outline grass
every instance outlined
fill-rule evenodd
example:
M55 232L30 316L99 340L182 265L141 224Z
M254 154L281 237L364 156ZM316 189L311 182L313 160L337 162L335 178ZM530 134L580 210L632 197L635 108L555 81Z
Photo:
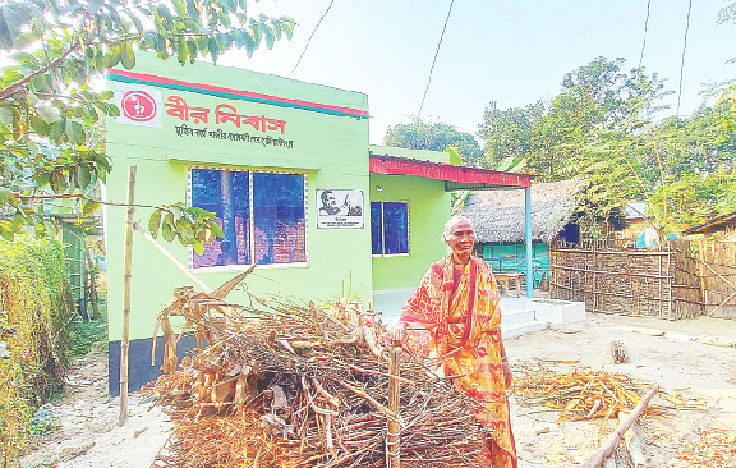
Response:
M70 358L82 357L91 351L96 345L104 347L108 346L107 331L107 324L102 320L93 320L86 322L79 320L75 320L71 333L71 344L68 350Z

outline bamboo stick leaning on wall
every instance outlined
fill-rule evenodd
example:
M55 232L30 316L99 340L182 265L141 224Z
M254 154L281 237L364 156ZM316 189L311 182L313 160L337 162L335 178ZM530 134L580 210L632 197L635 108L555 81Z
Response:
M134 191L137 166L133 165L129 166L128 185L126 199L127 210L125 223L124 262L123 289L123 330L120 348L120 407L119 424L124 425L128 418L128 376L129 338L130 304L130 281L132 273L133 218L134 212Z
M135 229L138 231L164 255L169 260L205 293L209 294L213 292L213 290L201 280L194 275L177 259L157 241L152 236L149 232L137 223L133 223Z

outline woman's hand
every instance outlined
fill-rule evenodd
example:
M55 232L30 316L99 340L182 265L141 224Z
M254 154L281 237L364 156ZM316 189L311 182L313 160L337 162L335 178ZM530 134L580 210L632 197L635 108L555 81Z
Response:
M399 324L396 328L388 331L384 336L383 342L387 346L397 347L401 348L407 339L407 333L403 325Z

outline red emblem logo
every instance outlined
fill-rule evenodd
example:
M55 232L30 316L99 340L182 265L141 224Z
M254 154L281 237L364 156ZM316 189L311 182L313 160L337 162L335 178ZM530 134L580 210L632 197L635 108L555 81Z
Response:
M136 121L147 121L156 116L157 108L154 98L147 93L142 91L129 91L124 94L121 102L122 112L127 118Z

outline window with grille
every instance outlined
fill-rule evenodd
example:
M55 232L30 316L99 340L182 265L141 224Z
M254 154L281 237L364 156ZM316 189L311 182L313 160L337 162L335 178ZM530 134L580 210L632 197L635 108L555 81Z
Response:
M306 242L305 177L301 174L272 173L210 169L191 169L191 205L216 213L225 236L205 245L202 255L193 254L193 268L241 265L251 265L254 259L258 265L300 263L307 262Z
M405 255L409 253L409 211L408 202L385 202L371 202L372 251L373 255Z

